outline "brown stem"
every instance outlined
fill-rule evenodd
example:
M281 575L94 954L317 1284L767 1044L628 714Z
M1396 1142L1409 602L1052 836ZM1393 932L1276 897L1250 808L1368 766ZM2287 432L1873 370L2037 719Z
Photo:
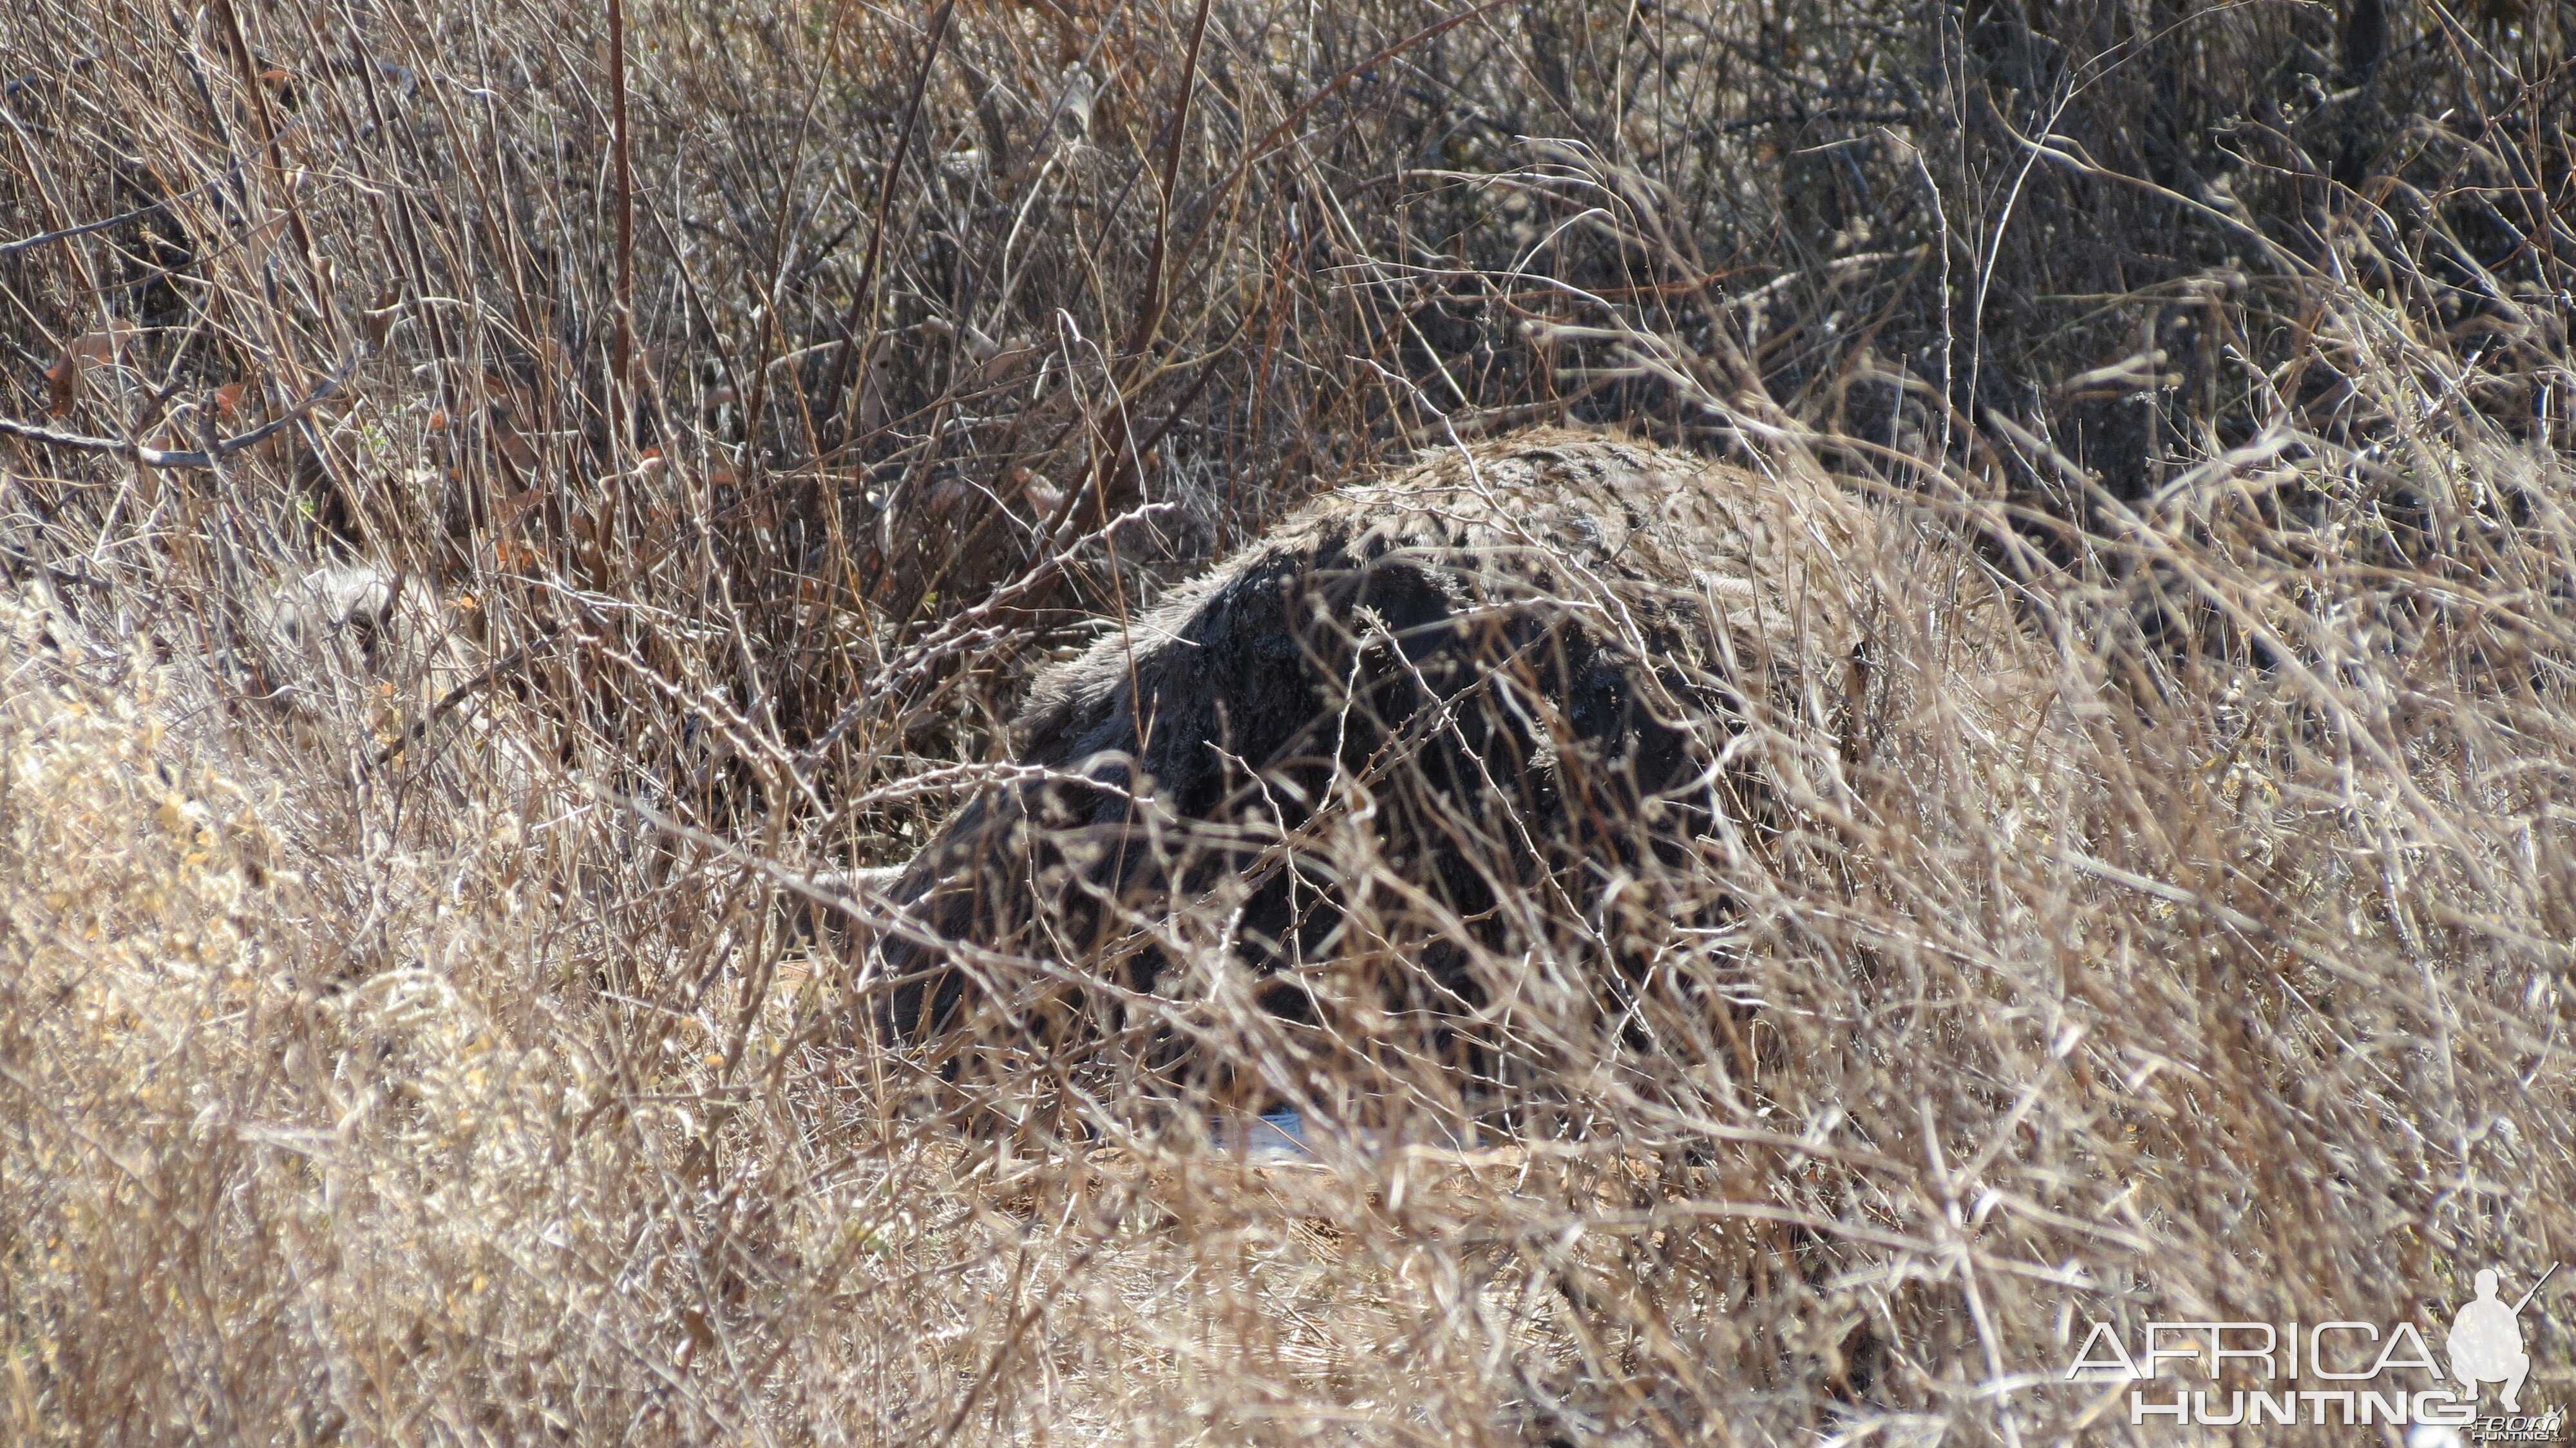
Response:
M1189 41L1181 87L1160 179L1160 202L1148 272L1148 297L1129 348L1141 371L1143 354L1159 331L1167 306L1166 256L1171 210L1179 160L1191 109L1202 40L1209 13L1209 0L1199 0Z
M862 311L869 310L883 253L895 189L904 165L928 82L948 30L954 9L954 0L942 0L933 18L927 48L917 71L895 148L883 176L870 238L856 289L842 324L842 336L823 390L827 425L832 418L846 411L845 384L858 337ZM870 348L874 349L876 328L872 314L869 319Z
M616 410L614 429L622 433L630 406L633 352L633 210L623 0L607 0L611 80L617 221L616 335L615 339L613 403Z

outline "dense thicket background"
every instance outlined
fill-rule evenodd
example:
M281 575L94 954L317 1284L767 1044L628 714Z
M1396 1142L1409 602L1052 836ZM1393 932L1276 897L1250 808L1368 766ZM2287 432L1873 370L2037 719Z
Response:
M2444 1324L2475 1269L2575 1259L2576 781L2570 10L2562 1L1984 4L860 4L216 1L200 10L29 0L0 15L1 566L9 580L0 910L0 1406L21 1436L69 1441L889 1441L954 1437L1685 1442L2126 1431L2101 1388L2047 1381L2091 1321L2412 1316ZM1733 882L1755 927L1722 948L1775 1042L1642 1065L1656 1092L1578 1085L1554 1126L1476 1154L1352 1152L1261 1173L1099 1107L1080 1138L960 1134L905 1108L900 1067L847 1032L845 952L787 927L781 882L904 858L991 764L1027 674L1329 485L1423 449L1536 421L1598 422L1761 467L1821 467L1967 548L2017 599L2048 685L2017 738L1938 729L1854 828L1840 881ZM2546 1404L2575 1395L2565 1314L2527 1318ZM385 595L377 627L279 628L323 592Z

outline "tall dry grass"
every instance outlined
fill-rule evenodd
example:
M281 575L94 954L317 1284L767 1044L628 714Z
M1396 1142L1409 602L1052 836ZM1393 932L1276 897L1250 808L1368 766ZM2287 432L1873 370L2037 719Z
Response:
M24 1441L1724 1441L2129 1435L2120 1400L2058 1373L2093 1322L2448 1318L2476 1269L2576 1259L2575 836L2567 10L2544 4L1508 7L598 5L214 3L202 10L39 2L0 13L6 700L0 702L0 1415ZM861 891L818 938L789 909L817 874L903 860L998 764L1026 676L1335 480L1528 421L1609 422L1761 468L1826 468L1891 511L1958 583L2010 594L2031 657L2006 695L1971 688L1937 609L1888 625L1914 701L1876 754L1820 761L1813 807L1773 854L1667 883L1723 896L1724 928L1671 942L1641 1030L1598 1029L1599 936L1549 916L1483 970L1552 985L1506 1022L1530 1067L1489 1110L1438 1070L1384 1062L1314 1088L1363 1096L1394 1145L1318 1133L1313 1165L1263 1166L1209 1146L1163 1088L1030 1064L974 1104L1017 1125L968 1131L924 1109L914 1063L851 1028L880 899ZM1143 1017L1255 1076L1295 1050L1207 949ZM316 570L365 566L401 600L377 626L280 632ZM2540 1403L2576 1396L2566 1310L2526 1315Z

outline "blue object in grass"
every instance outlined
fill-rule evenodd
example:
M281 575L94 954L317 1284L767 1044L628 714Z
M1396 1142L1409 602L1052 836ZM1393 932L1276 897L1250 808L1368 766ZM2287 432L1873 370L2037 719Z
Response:
M1279 1159L1304 1158L1311 1155L1306 1143L1302 1114L1292 1107L1264 1114L1247 1133L1246 1155L1256 1159Z

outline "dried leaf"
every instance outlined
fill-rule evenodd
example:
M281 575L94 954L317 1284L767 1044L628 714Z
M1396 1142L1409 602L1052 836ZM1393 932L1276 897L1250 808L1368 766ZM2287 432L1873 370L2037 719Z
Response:
M372 344L381 346L401 312L400 294L389 289L379 294L372 306L361 311L363 326Z
M506 461L520 469L533 469L539 461L536 447L516 429L505 424L492 429L495 448Z
M50 415L59 417L67 413L78 396L82 376L93 367L114 364L121 350L139 329L133 322L122 319L112 319L106 328L84 334L68 344L60 358L45 371Z
M493 528L496 533L507 534L537 505L550 495L551 490L543 487L529 489L504 500L495 508Z

